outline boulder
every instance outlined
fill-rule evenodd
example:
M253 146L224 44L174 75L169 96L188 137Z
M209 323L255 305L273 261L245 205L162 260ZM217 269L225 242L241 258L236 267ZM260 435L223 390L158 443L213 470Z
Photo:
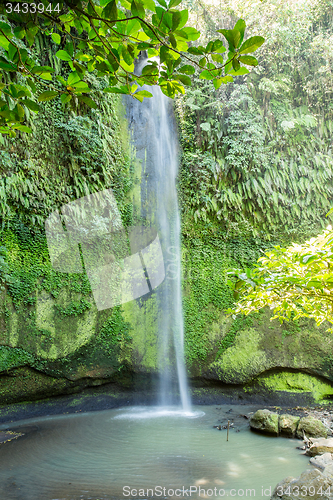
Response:
M318 455L322 455L328 453L333 453L333 438L327 438L329 439L321 438L310 438L309 441L309 447L306 452L306 454L312 457Z
M311 458L310 457L310 462L312 465L321 469L325 469L327 467L333 465L332 453L325 453L322 455L318 455Z
M295 436L297 427L300 420L300 417L294 416L288 414L284 414L279 416L279 432L283 435L290 436L288 437L293 437Z
M303 433L308 437L312 437L316 438L323 437L327 438L327 429L321 421L313 417L310 416L301 418L297 428L296 435L298 438L303 439Z
M251 417L250 422L250 426L253 430L260 431L271 434L278 435L279 431L279 415L266 409L261 410L257 410Z
M272 495L271 500L327 500L331 500L330 490L332 492L333 482L333 476L325 474L325 469L322 473L319 469L313 469L311 470L307 470L301 474L299 478L293 478L289 477L281 481L275 488Z

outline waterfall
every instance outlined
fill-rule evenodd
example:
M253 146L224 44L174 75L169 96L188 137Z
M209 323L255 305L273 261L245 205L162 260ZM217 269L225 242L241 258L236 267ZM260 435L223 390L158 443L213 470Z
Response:
M190 404L184 358L184 332L181 285L180 222L176 186L176 179L178 171L178 143L172 105L172 101L163 94L158 86L146 88L153 94L153 98L147 98L141 103L130 97L127 101L127 111L133 143L136 150L136 157L142 160L141 207L142 216L157 227L162 247L166 276L164 282L152 293L156 293L159 306L158 314L160 397L159 403L164 406L174 404L175 380L177 384L183 409L189 412Z

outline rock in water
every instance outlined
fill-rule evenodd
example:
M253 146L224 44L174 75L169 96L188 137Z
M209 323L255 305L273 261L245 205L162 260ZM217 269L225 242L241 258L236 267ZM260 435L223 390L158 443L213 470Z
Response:
M262 410L258 410L251 416L250 423L250 427L255 430L276 435L278 435L279 431L279 415L266 409Z
M321 438L316 439L312 437L309 441L309 445L310 445L307 451L306 452L307 455L311 456L322 455L326 453L333 453L333 438L327 438L329 439Z
M310 463L316 467L321 468L319 469L324 469L328 466L333 466L332 454L330 453L324 453L323 455L315 456L310 459Z
M300 420L300 417L294 416L288 414L284 414L279 416L279 432L283 435L290 436L288 437L293 437L295 436L297 427Z
M326 469L322 472L317 469L310 470L307 470L301 474L300 478L295 478L289 477L281 481L275 488L272 495L271 500L311 500L331 500L331 493L333 490L333 477L329 474L325 473Z
M301 418L297 428L296 436L301 439L303 438L303 432L308 437L312 437L316 438L323 437L327 438L327 429L321 421L313 417L310 416Z

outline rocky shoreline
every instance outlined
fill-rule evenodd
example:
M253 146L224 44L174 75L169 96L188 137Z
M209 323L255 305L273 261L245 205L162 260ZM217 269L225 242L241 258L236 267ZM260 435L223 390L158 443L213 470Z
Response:
M287 414L280 414L266 409L256 411L250 416L249 423L251 429L257 432L278 436L295 437L303 440L303 445L297 448L304 450L304 454L311 457L309 461L314 468L308 469L297 478L290 476L277 483L270 500L292 500L311 499L331 500L333 496L333 436L333 416L333 411L328 409L318 410L313 409L305 410L303 416Z

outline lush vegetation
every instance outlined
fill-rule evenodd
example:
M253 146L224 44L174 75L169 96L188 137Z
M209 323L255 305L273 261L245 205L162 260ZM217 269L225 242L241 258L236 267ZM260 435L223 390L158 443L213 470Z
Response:
M157 4L152 0L121 0L119 4L116 0L64 0L51 2L44 0L37 4L30 0L26 2L6 3L0 6L0 48L1 95L0 104L0 132L15 137L16 131L32 132L24 121L27 114L39 112L38 102L49 101L59 96L63 104L70 103L75 107L79 102L96 109L98 104L90 95L92 89L87 76L93 74L104 79L104 92L128 94L141 101L153 95L141 87L145 85L158 85L166 95L173 97L178 93L185 93L184 86L192 85L190 76L199 68L201 79L212 80L216 89L233 79L233 75L249 73L248 69L240 65L257 66L257 60L251 55L265 40L259 36L249 37L244 42L245 22L240 18L232 30L218 29L227 41L228 55L224 58L222 54L227 51L220 38L213 38L204 46L191 44L200 37L200 32L187 24L189 14L187 9L176 9L182 0L158 0ZM57 46L54 57L46 63L37 61L32 50L41 38L48 41L48 45ZM147 50L149 59L140 76L134 75L134 63L142 50ZM59 61L65 62L66 74L56 74Z
M327 230L303 244L294 244L286 249L276 246L259 259L254 269L228 271L232 276L236 275L237 281L229 281L230 286L234 289L234 298L241 298L233 312L248 314L269 305L274 313L272 319L279 318L280 322L294 320L303 317L312 318L319 325L326 321L333 324L333 254L332 250L333 240L333 233L330 225Z
M283 236L287 240L311 237L327 224L325 216L332 204L333 172L332 143L333 120L332 101L332 60L333 15L331 3L325 0L286 3L278 0L265 3L223 2L221 6L202 2L191 2L192 22L195 27L209 36L221 17L230 25L240 16L246 18L250 34L260 32L266 40L258 55L259 65L248 75L236 77L236 85L228 85L216 90L211 83L200 80L199 75L194 75L194 86L176 100L184 154L181 186L185 219L209 221L228 232L229 236L255 237L266 240Z

